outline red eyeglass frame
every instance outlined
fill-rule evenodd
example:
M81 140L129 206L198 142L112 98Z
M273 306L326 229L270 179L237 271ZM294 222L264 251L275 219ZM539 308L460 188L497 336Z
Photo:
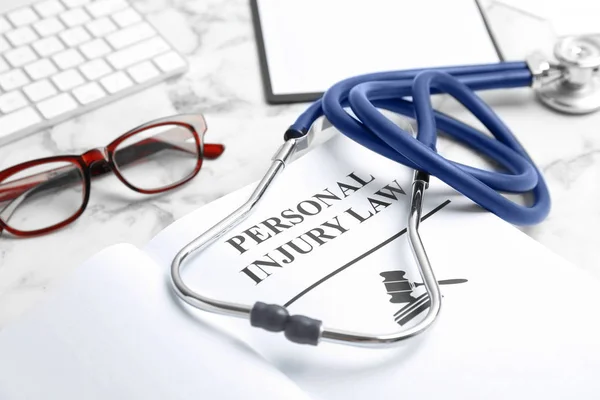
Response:
M225 147L221 144L205 144L203 140L207 127L204 117L200 114L184 114L157 119L141 125L130 130L113 141L105 147L92 149L80 155L55 156L38 159L22 163L11 167L0 172L0 202L4 198L1 187L3 182L9 177L22 171L43 164L58 162L65 162L78 168L83 178L83 197L81 207L70 217L66 220L48 227L30 231L19 230L11 227L0 218L0 233L4 230L16 236L29 237L46 234L64 227L79 218L87 207L90 196L91 178L113 172L122 183L134 191L145 194L155 194L174 189L188 182L196 176L202 167L204 158L211 159L217 159L224 151ZM122 142L139 133L148 129L169 125L174 125L184 127L192 133L196 143L198 159L193 171L186 177L174 184L151 190L139 188L133 185L124 178L114 160L115 151ZM147 138L133 145L152 144L153 138ZM29 188L39 183L22 183ZM45 171L39 174L45 174L52 171ZM35 176L19 179L26 180ZM15 188L10 189L14 193Z

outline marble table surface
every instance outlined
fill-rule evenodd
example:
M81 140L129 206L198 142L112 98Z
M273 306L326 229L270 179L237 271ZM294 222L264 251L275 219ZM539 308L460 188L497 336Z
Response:
M264 100L248 0L133 0L134 5L189 59L190 71L182 76L34 135L0 148L0 169L37 157L75 153L106 144L130 128L155 117L186 112L202 112L207 118L209 140L225 143L228 149L219 160L206 162L199 176L179 190L160 196L141 196L127 189L113 176L94 181L88 209L75 223L57 233L30 239L18 239L6 234L0 237L0 329L44 297L49 288L57 284L79 264L94 253L111 244L127 242L142 246L167 225L195 209L259 178L268 164L270 156L281 143L281 134L306 104L268 106ZM558 254L600 277L600 269L597 227L600 223L600 114L577 117L556 114L537 103L531 89L488 92L483 96L514 131L543 171L551 190L553 209L547 221L522 230ZM506 59L521 59L536 47L545 51L551 49L554 38L551 26L534 15L523 13L492 0L482 2ZM454 143L442 142L441 153L453 159L478 162L475 157ZM454 101L443 99L440 109L463 118L466 114ZM0 9L6 10L32 2L23 0L3 0Z

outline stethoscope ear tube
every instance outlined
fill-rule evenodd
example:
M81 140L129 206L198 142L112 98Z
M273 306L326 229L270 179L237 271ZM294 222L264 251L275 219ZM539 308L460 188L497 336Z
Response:
M472 91L505 87L529 86L532 82L532 76L525 62L516 62L493 65L457 67L378 73L350 78L335 85L326 92L322 99L299 117L293 127L300 130L322 113L342 133L358 143L391 159L415 169L425 171L445 182L481 206L511 223L519 225L530 225L540 222L548 215L550 208L550 196L542 175L511 131L490 108ZM437 153L435 148L438 129L486 156L506 169L506 173L493 172L464 165L446 159ZM470 110L488 129L494 138L489 137L469 126L433 110L430 99L431 93L448 93ZM418 128L417 138L393 123L376 108L385 108L415 118ZM531 192L535 200L530 207L512 202L499 192L524 193ZM353 115L349 114L345 107L349 107ZM405 100L408 96L412 97L412 102Z

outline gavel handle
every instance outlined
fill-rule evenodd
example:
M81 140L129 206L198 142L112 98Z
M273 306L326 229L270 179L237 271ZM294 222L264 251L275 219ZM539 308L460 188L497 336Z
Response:
M442 280L438 281L438 284L443 285L457 284L464 283L468 281L467 279L445 279L447 280ZM415 283L415 287L421 286L424 284L422 283Z

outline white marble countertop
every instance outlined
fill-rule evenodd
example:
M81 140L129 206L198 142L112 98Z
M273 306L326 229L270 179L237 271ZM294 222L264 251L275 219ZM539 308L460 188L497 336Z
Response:
M306 105L268 106L264 100L248 0L137 0L133 2L189 60L190 70L184 75L40 133L0 148L0 169L38 157L79 153L108 143L126 130L156 117L185 112L201 112L207 117L209 140L226 144L227 150L219 160L205 163L198 177L181 189L158 196L143 196L130 191L113 176L94 181L88 209L77 221L61 231L37 238L19 239L4 235L0 237L0 328L43 297L47 290L92 254L111 244L127 242L142 246L167 225L195 209L259 178L268 164L271 153L280 145L283 132ZM520 89L483 95L516 134L542 169L551 189L553 208L549 218L541 224L523 230L560 255L600 277L599 249L595 227L600 223L600 129L600 114L580 117L573 117L556 114L537 103L530 89ZM510 59L521 59L535 47L550 48L553 40L552 30L543 21L488 0L485 4L503 52ZM453 143L444 142L441 148L442 154L461 161L473 157ZM464 111L449 99L443 102L441 109L454 115L462 115ZM31 2L23 0L3 0L1 8L6 10Z

